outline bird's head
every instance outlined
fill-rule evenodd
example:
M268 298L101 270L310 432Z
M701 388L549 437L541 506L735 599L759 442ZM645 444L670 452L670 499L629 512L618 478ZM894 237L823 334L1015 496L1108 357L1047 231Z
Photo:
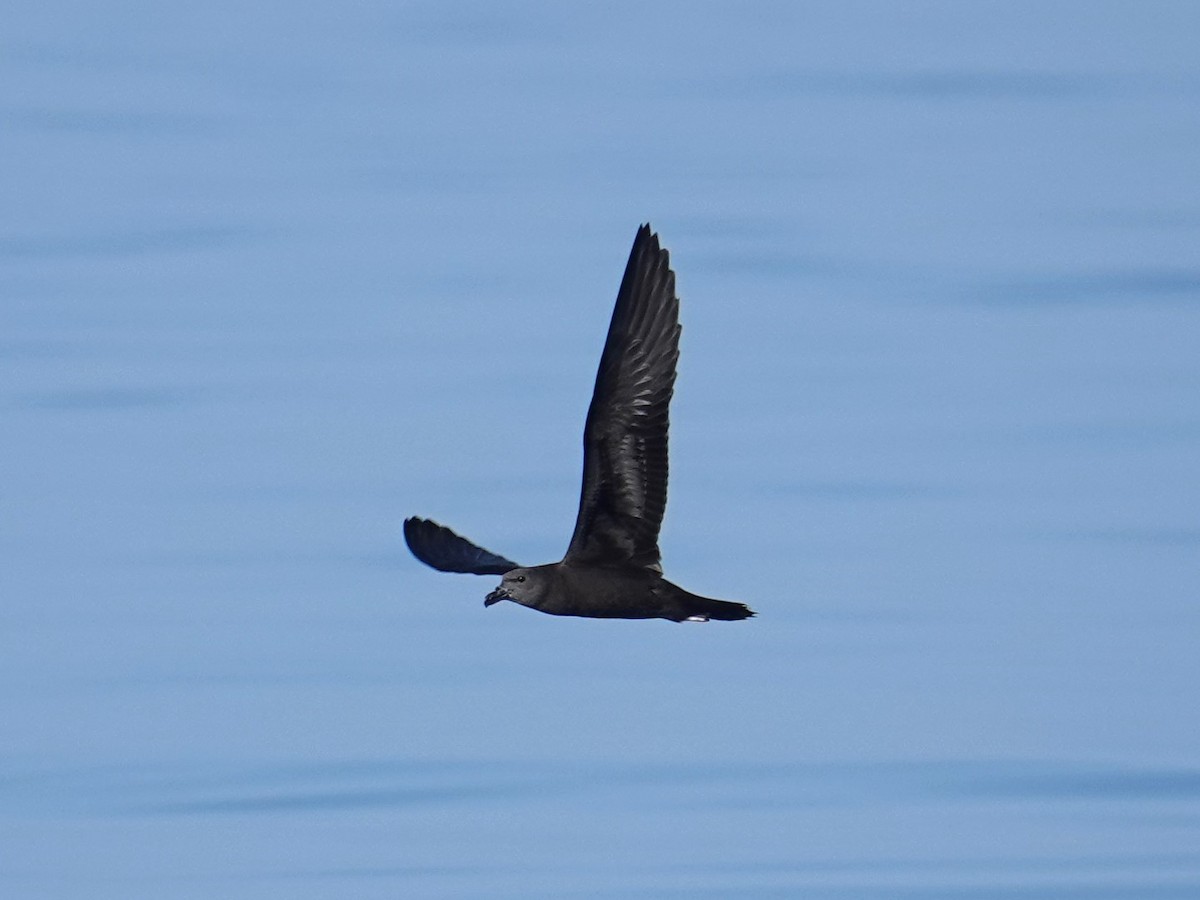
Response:
M503 575L501 584L485 597L484 606L490 606L502 600L510 600L519 604L536 608L546 589L546 582L541 573L532 569L524 568L516 568Z

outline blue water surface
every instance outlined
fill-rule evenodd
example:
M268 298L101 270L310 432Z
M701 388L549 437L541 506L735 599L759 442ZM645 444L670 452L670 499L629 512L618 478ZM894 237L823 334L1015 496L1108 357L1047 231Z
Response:
M1200 6L1187 2L463 3L15 3L0 37L0 896L38 898L485 897L1197 898L1200 883ZM612 302L635 228L650 220L678 270L685 336L672 418L672 491L661 543L669 576L697 593L749 602L758 619L705 625L560 619L481 601L495 580L434 574L407 555L399 530L404 515L431 515L501 554L534 564L560 557L575 518L582 423Z

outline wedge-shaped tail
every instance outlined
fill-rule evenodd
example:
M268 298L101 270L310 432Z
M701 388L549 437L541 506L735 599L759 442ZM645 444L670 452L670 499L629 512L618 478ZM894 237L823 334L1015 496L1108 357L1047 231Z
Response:
M697 621L715 620L728 621L735 621L745 619L756 616L755 612L745 605L740 603L706 598L680 590L684 596L680 605L683 619Z

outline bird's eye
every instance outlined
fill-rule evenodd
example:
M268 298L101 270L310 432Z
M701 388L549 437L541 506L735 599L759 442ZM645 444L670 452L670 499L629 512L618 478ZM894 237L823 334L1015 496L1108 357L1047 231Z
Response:
M520 575L516 577L516 581L519 582L525 582L526 578L524 575Z

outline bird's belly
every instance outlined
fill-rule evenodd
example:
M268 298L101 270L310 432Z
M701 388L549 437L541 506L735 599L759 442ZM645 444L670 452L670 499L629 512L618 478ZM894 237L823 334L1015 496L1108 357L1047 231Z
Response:
M659 617L662 612L662 605L654 584L648 579L598 568L576 571L564 579L561 588L543 610L556 615L609 618L641 619Z

